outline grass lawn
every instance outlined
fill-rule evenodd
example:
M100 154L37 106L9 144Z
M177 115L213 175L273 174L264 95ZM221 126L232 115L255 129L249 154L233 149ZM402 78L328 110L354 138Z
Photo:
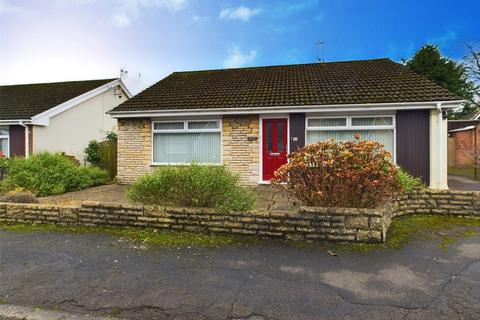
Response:
M463 168L449 167L448 170L448 174L462 176L467 177L473 179L474 177L474 169L473 167L469 168ZM480 182L480 168L477 168L477 180L479 180Z
M480 219L462 217L425 215L408 215L394 219L388 232L386 244L358 244L354 243L340 244L311 243L301 242L287 242L288 245L298 248L327 250L331 252L366 252L381 249L399 249L408 244L415 239L429 239L437 241L440 248L445 249L451 244L463 238L477 234L480 230ZM87 227L67 226L60 226L45 224L8 224L0 221L0 230L7 230L21 232L66 232L78 234L89 233L99 233L113 235L125 240L148 245L156 245L166 247L183 247L187 246L202 247L218 247L236 245L257 245L268 242L266 240L253 237L246 237L227 235L219 235L150 229L130 228Z

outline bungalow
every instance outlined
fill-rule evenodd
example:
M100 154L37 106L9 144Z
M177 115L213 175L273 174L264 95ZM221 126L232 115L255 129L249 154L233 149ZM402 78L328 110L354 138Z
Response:
M90 140L104 138L105 132L115 130L117 121L105 113L128 99L131 95L119 79L96 80L0 86L0 153L5 156L28 156L33 153L41 151L62 152L75 157L79 160L83 160L83 151Z
M394 162L422 179L433 188L447 189L447 127L444 115L447 109L458 107L464 102L453 94L423 77L388 59L368 60L184 72L175 72L112 110L109 114L118 120L118 182L129 183L158 166L169 164L179 165L194 162L211 165L223 165L239 175L243 184L250 185L269 182L277 168L287 162L287 154L307 144L330 139L342 140L353 139L354 133L360 133L362 138L381 142L392 154Z

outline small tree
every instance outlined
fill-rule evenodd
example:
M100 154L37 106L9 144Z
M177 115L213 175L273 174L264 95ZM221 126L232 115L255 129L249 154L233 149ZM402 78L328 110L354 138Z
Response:
M466 44L469 54L465 57L464 61L465 59L466 68L469 73L472 80L477 84L476 91L477 95L480 95L479 91L480 87L479 88L478 84L480 84L480 50L479 48L475 48L472 44Z
M100 153L99 148L99 143L95 140L91 140L88 144L86 148L84 149L85 155L85 160L91 164L95 166L100 166L102 162Z
M475 85L475 89L474 100L471 102L476 105L476 110L480 115L480 48L476 48L471 44L466 44L468 51L468 55L464 59L464 63L469 74L471 78Z

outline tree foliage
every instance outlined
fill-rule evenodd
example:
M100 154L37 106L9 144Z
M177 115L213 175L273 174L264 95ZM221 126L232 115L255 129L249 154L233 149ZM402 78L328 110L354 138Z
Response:
M464 64L458 63L453 60L443 56L442 55L438 46L426 44L417 51L411 59L405 61L405 65L411 70L426 77L436 83L451 91L451 92L468 101L462 110L456 110L448 113L449 118L454 119L462 118L465 115L473 111L476 107L474 101L477 88L476 84L470 79L468 70Z
M85 160L89 163L95 166L100 166L102 163L101 155L100 154L99 143L95 140L91 140L88 144L86 148L84 149L85 155Z

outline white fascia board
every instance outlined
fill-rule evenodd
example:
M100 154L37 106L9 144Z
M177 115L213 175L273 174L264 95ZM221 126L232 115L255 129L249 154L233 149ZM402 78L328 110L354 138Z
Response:
M473 125L465 127L452 130L448 131L451 132L457 132L470 130L475 129L475 125Z
M132 98L133 95L131 93L121 79L119 79L119 82L120 86L125 93L129 99Z
M405 110L428 109L436 109L439 102L444 110L458 107L458 106L465 101L428 102L409 103L359 104L329 105L299 106L284 106L274 107L252 108L236 108L202 109L195 109L181 110L183 109L169 110L141 111L111 111L110 114L113 118L129 118L179 116L212 115L222 115L235 114L239 115L246 114L260 114L284 112L348 112L363 110L366 111Z
M65 102L32 117L31 122L35 125L48 126L50 118L56 115L72 108L92 98L113 88L119 86L124 90L127 96L132 96L122 83L120 79L116 79L92 90L75 97Z

